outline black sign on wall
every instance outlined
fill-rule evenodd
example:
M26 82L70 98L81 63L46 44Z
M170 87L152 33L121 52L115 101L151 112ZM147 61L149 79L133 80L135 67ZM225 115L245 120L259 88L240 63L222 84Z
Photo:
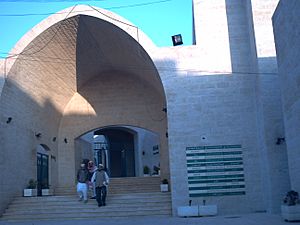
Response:
M245 195L245 184L243 163L242 146L240 145L217 145L215 146L208 146L186 147L186 156L187 164L189 196L194 197L220 196L229 195Z

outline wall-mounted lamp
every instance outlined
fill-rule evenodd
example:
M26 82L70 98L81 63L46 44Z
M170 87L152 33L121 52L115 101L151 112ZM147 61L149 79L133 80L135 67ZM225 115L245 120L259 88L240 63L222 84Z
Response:
M51 160L52 158L55 162L56 161L56 157L53 155L51 155Z
M67 138L64 138L64 142L67 143L68 143L68 142Z
M285 142L285 138L283 137L281 138L277 138L276 145L280 145Z
M167 108L165 107L161 110L166 113L167 113Z
M53 137L52 140L54 143L56 141L56 137Z
M165 136L166 134L166 138L168 138L168 132L166 132Z
M176 34L178 35L173 35L172 38L173 46L182 45L183 43L181 34Z
M11 122L12 121L12 117L8 117L7 121L6 122L7 124Z
M35 133L35 136L38 138L40 138L42 134L40 133Z

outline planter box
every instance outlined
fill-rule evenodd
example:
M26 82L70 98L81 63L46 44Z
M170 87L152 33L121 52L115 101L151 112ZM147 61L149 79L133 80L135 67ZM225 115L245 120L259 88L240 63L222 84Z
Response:
M53 189L42 189L42 196L46 196L53 195Z
M191 217L198 216L198 206L181 206L177 208L177 213L179 217Z
M168 188L168 184L161 184L160 187L161 192L168 192L169 191Z
M199 205L199 216L213 216L217 215L217 205Z
M24 189L23 191L23 195L24 197L28 197L37 196L37 189Z
M300 221L300 206L299 204L297 205L289 206L285 205L281 205L281 212L282 218L286 221Z
M193 206L181 206L177 208L177 212L178 216L183 217L203 216L213 216L217 215L217 205L197 205Z

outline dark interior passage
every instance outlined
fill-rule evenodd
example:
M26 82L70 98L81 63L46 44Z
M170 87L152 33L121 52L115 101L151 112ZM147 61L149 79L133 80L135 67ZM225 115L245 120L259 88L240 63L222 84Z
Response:
M108 128L106 129L102 129L94 132L94 135L103 135L107 138L108 146L108 163L107 168L109 173L111 177L131 177L135 176L135 168L134 145L134 135L125 130L118 128Z

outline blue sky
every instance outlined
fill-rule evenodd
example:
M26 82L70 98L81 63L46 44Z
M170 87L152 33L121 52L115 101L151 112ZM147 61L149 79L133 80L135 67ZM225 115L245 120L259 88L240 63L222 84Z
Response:
M172 46L171 36L177 34L182 34L184 45L192 45L192 0L119 0L77 1L67 0L63 1L53 0L0 0L0 58L5 57L7 52L9 52L21 37L34 26L50 15L31 15L34 14L49 14L57 12L61 10L77 4L86 4L106 9L118 14L131 22L142 30L158 47L168 46Z

